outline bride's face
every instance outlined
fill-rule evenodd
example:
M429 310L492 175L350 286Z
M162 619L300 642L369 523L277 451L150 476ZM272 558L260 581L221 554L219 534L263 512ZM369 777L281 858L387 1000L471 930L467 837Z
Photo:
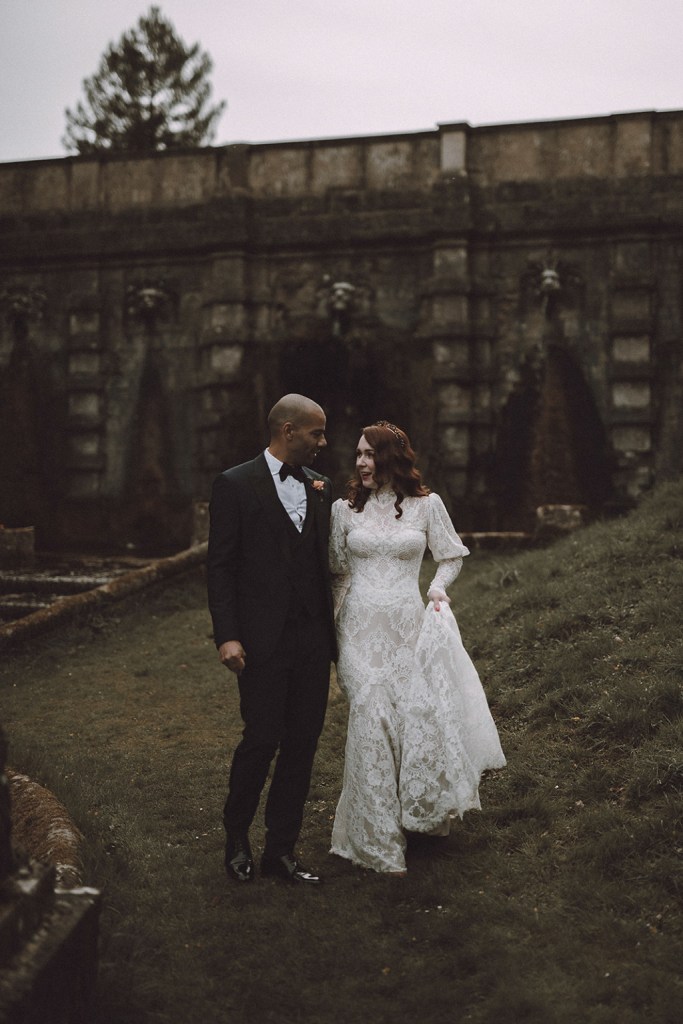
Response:
M356 468L361 480L363 487L370 489L377 489L378 484L374 474L375 472L374 450L367 442L364 435L361 435L356 452Z

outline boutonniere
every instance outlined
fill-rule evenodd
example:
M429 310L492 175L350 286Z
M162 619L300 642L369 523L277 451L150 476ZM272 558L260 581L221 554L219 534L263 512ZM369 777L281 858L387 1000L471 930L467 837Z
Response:
M324 490L325 482L319 479L315 479L311 481L311 485L313 489L320 492Z

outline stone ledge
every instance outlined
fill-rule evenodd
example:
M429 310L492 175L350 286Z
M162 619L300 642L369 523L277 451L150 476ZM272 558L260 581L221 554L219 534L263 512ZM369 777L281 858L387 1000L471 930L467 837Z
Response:
M66 596L47 607L0 627L0 651L22 640L34 637L57 625L61 625L75 618L81 613L122 599L150 585L204 563L208 545L204 543L187 549L175 555L155 561L150 565L127 573L101 586L83 593Z
M520 531L499 531L473 532L461 531L459 535L464 544L471 549L492 550L514 550L533 546L534 538L532 534Z

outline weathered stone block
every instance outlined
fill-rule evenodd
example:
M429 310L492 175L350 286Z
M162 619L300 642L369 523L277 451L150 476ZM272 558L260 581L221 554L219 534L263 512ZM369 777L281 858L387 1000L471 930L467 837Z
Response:
M245 326L246 316L246 310L242 304L230 303L216 303L211 307L210 314L210 326L211 330L217 333L225 333L229 334L235 332L239 333Z
M463 175L467 173L467 131L465 125L440 125L440 132L441 147L440 152L440 170L445 175Z
M27 939L0 972L0 1019L5 1024L82 1024L91 1019L91 1005L97 970L98 921L101 901L99 892L92 889L78 889L53 895L53 908L42 915L38 928Z
M247 285L246 264L243 256L229 258L220 258L213 261L211 268L211 276L207 286L215 292L215 301L243 301L248 292Z
M510 131L505 138L501 138L495 154L494 163L496 181L514 181L537 180L546 176L548 172L543 160L543 135L533 127L520 127L515 131Z
M612 343L612 355L614 360L627 363L649 363L651 352L650 339L648 335L636 335L634 336L626 335L624 336L614 336Z
M649 408L651 398L651 391L649 383L643 382L621 382L613 385L612 390L612 398L615 409L627 409L640 410Z
M99 422L101 416L102 406L102 395L97 392L84 391L80 392L72 392L68 398L68 406L69 416L80 421L86 421Z
M579 505L553 504L541 505L536 510L536 525L534 535L536 540L549 540L573 532L584 525L586 508Z
M243 346L214 346L211 348L210 365L211 371L227 377L234 377L238 372L242 363L243 353Z
M326 145L316 146L311 152L312 164L311 191L320 194L332 187L359 187L362 183L362 147L359 143L345 145Z
M72 313L69 318L69 330L72 335L83 334L98 334L100 327L100 313L91 311L77 311Z
M380 189L393 188L410 185L413 177L412 167L413 147L409 140L396 140L365 145L366 151L366 187L372 189ZM356 176L354 180L358 180L358 169L354 168Z
M546 142L544 149L545 164L548 169L555 163L555 172L558 178L601 177L609 174L611 153L605 131L601 131L594 122L575 123L556 127L552 146Z
M26 527L11 528L0 525L0 567L31 566L35 560L35 530L34 526Z
M114 212L136 207L154 206L157 198L158 186L156 180L156 161L149 157L141 157L137 159L109 159L103 162L102 169L105 201L109 209Z
M0 967L5 968L10 960L29 941L40 925L42 921L54 908L55 867L33 862L29 865L22 865L2 881L0 888Z
M160 199L164 204L175 205L195 204L207 200L213 192L215 166L210 154L199 154L194 152L176 155L169 154L167 159L157 162L156 167L160 182Z
M101 492L101 478L99 473L95 472L84 472L72 471L69 478L68 485L68 493L69 497L75 500L92 500L98 498Z
M434 253L434 272L437 277L446 277L452 280L463 282L467 282L469 278L469 257L467 245L449 245L447 246L438 246Z
M78 351L69 353L68 366L68 372L71 374L95 375L100 373L102 362L100 353L96 351Z
M630 276L649 274L651 269L651 247L649 242L618 242L614 248L614 268L620 274Z
M32 212L53 209L57 206L64 207L68 205L68 184L64 167L51 161L41 161L34 168L34 172L25 179L25 184L28 188L26 199Z
M76 433L69 436L69 448L72 455L88 457L98 456L101 451L102 439L100 433Z
M248 187L258 194L265 196L282 196L297 195L309 191L309 160L310 152L307 146L283 147L266 147L252 151L249 167Z
M461 419L471 410L471 389L453 383L440 386L438 394L439 419L442 423L454 418Z
M71 206L84 210L93 210L97 208L100 202L100 163L98 159L81 159L72 160L69 169L70 186L69 193Z
M446 465L450 468L467 466L469 459L469 432L467 428L452 426L445 426L441 434L441 446Z
M662 155L663 166L657 169L661 172L676 173L683 172L683 121L675 117L666 119L665 125L660 126L657 133L662 143L660 151Z
M651 298L648 292L629 291L627 292L616 292L612 298L612 312L615 319L632 320L644 320L649 318L651 313Z
M432 351L435 364L444 370L453 372L462 371L469 367L470 359L469 346L467 342L462 343L456 342L450 343L439 341L433 343L432 347Z
M651 433L648 427L640 426L614 426L611 432L613 444L616 450L625 453L633 453L646 452L650 451L652 444Z
M435 327L442 325L449 325L453 323L466 322L468 317L468 301L466 295L445 295L441 294L433 297L431 301L432 309L432 322Z
M615 120L615 156L614 171L617 176L629 176L649 173L651 169L652 137L652 119L650 114L624 116Z

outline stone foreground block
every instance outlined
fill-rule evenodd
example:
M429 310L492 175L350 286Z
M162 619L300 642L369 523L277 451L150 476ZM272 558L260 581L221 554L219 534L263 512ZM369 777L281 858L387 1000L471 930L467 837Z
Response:
M43 915L35 928L9 960L0 967L0 1024L86 1024L90 1019L90 1010L96 978L98 955L98 925L101 897L96 889L83 888L67 891L56 890L51 909ZM21 930L25 906L19 910L16 926Z
M0 525L0 568L8 568L25 567L33 565L35 560L35 527L9 528Z

